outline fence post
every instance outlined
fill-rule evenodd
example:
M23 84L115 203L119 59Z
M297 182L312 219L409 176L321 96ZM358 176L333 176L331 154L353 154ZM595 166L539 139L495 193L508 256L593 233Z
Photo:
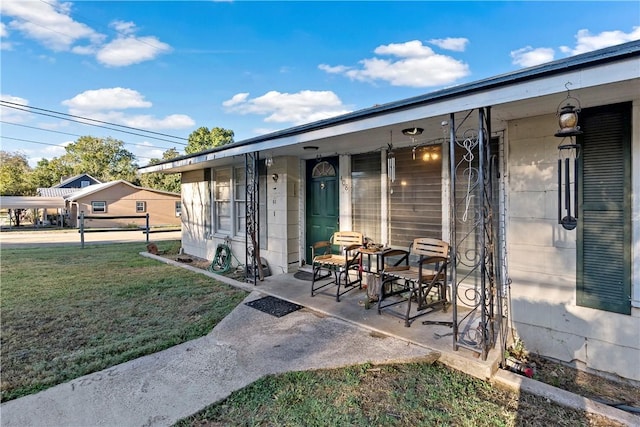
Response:
M84 211L82 211L81 210L79 220L80 218L80 227L79 231L81 238L81 248L84 249Z
M149 241L149 231L150 233L149 225L150 227L149 220L149 213L146 213L146 242L148 245Z

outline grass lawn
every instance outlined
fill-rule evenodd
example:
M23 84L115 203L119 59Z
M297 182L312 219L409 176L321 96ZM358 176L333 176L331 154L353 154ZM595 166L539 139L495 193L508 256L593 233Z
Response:
M251 426L469 426L620 426L619 423L552 403L543 397L502 389L439 364L422 364L411 363L376 366L365 364L340 369L294 372L266 377L233 394L226 399L176 423L176 427Z
M147 250L144 243L88 245L83 249L76 247L44 247L32 249L0 249L0 273L1 347L0 362L2 367L1 390L2 402L42 390L57 384L205 335L237 305L244 299L246 293L211 278L140 256L139 252ZM180 245L179 241L157 243L160 250L177 251Z

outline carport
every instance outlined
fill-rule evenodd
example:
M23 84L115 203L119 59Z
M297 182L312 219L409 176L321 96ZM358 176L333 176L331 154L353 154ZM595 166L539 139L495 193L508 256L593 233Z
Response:
M62 211L66 207L64 198L60 197L49 197L27 196L0 196L0 209L5 210L13 210L17 209L30 210L34 210L34 218L37 218L37 211L41 209L47 210L48 209L56 209L61 225L62 223ZM33 226L38 227L38 221L35 221ZM10 220L9 226L12 226L11 216L9 216Z

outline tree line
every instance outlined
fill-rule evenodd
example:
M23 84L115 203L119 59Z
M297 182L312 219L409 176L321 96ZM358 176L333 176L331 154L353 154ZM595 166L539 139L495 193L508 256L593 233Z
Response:
M143 187L172 192L180 192L180 174L165 174L159 173L139 174L137 170L139 166L136 162L135 155L124 148L125 142L110 137L104 138L89 136L83 136L65 147L65 154L51 159L41 159L35 167L31 167L25 154L20 152L11 152L0 150L0 195L9 196L34 196L39 188L48 188L60 183L63 178L85 173L103 182L118 180L124 180ZM187 155L234 142L234 131L218 127L211 128L201 127L190 134L185 149ZM161 159L151 159L148 164L155 164L178 157L181 153L174 147L163 152Z

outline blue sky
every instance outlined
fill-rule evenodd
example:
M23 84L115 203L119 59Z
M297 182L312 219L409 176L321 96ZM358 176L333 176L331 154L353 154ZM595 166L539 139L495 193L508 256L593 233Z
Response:
M233 129L237 141L285 128L466 83L640 38L640 1L539 2L331 1L278 2L264 1L103 1L1 0L0 4L1 150L25 153L33 167L39 159L62 156L65 145L81 136L112 137L125 142L125 148L136 154L140 167L172 146L182 152L188 135L200 126ZM59 113L108 122L107 129L62 119Z

